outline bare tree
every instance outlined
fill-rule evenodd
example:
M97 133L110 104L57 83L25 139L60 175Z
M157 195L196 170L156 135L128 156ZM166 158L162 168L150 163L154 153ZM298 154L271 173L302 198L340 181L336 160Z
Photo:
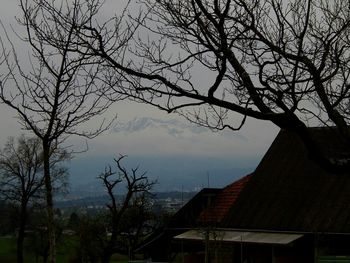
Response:
M149 180L145 172L138 175L138 167L134 168L129 171L122 165L122 161L126 156L123 155L114 160L117 167L117 172L112 171L110 165L99 177L107 191L110 201L108 208L110 212L110 225L111 237L103 244L101 263L108 263L114 253L118 251L118 237L120 240L121 233L128 229L123 227L123 222L127 216L130 209L136 208L142 206L143 210L146 206L146 194L148 194L155 182ZM126 186L126 191L122 201L118 202L116 194L116 191L119 185L123 184L124 182ZM143 222L134 222L133 226L136 231L136 235L140 234L144 222L145 217L140 218ZM121 191L120 195L124 195Z
M132 14L127 21L125 13L104 24L93 23L76 28L78 45L87 49L91 56L99 57L104 65L104 80L110 83L116 94L122 94L137 101L148 103L169 112L178 112L193 122L218 130L226 128L236 130L241 128L248 117L272 122L279 127L295 132L302 139L313 158L326 168L340 171L350 169L350 160L336 160L328 158L306 128L311 125L334 126L334 131L348 149L350 145L350 123L349 46L350 12L349 3L345 1L310 0L306 1L298 0L255 0L251 1L239 0L140 0L140 12L136 15Z
M135 251L136 249L146 237L153 233L158 226L158 219L155 214L153 210L153 206L152 197L149 193L142 193L133 199L122 219L120 228L123 232L122 233L122 237L118 244L119 244L123 251L123 253L128 254L130 260L135 260Z
M17 262L23 262L23 251L24 237L28 214L28 206L42 200L43 196L44 177L43 176L43 155L41 141L37 138L28 138L23 135L16 140L10 137L4 147L0 152L0 196L2 196L9 202L13 203L19 207L19 215L17 239ZM65 151L56 151L51 153L51 174L57 186L61 188L65 181L67 170L58 164L70 158Z
M42 170L42 154L40 145L40 141L33 139L27 139L23 136L19 138L17 144L12 137L7 142L0 154L0 195L4 196L6 200L13 202L19 205L19 225L17 239L17 263L23 263L23 248L24 236L27 219L27 211L29 203L31 199L40 196L40 192L44 184L43 178L41 174Z
M77 46L76 29L90 24L98 9L98 5L74 5L78 1L73 1L73 6L69 2L43 1L36 0L32 1L23 1L19 2L23 12L23 18L18 20L26 30L26 36L22 39L31 47L30 62L31 68L28 72L21 65L14 46L11 41L7 39L12 46L12 50L6 50L5 40L0 41L4 52L4 60L3 65L7 66L8 73L3 76L0 88L0 100L17 112L19 121L24 129L28 130L35 134L41 141L43 153L43 171L44 177L49 247L49 262L55 262L55 243L54 220L52 190L51 158L50 151L58 148L69 135L77 135L92 138L107 130L114 119L108 123L101 121L99 126L93 130L83 131L80 127L92 119L104 113L112 102L103 99L107 92L106 85L96 79L96 75L100 69L100 65L91 60L86 48ZM57 21L62 20L69 24L69 28ZM57 44L50 41L53 37L58 40Z

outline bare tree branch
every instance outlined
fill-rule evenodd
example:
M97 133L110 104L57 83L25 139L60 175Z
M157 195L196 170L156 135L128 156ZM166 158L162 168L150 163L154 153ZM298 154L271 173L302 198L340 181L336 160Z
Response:
M112 100L120 96L144 103L148 103L168 112L179 112L190 120L215 129L231 128L236 129L241 127L247 117L269 121L281 128L292 131L299 135L310 152L310 156L327 169L342 171L349 169L350 163L337 162L326 157L307 129L310 124L334 126L343 142L350 147L349 110L349 75L350 63L349 48L350 10L347 2L339 0L330 2L325 0L307 1L256 0L252 1L234 0L205 1L201 0L141 0L138 6L140 11L136 14L130 14L124 9L121 16L116 16L101 24L96 18L99 2L92 0L81 2L76 0L72 6L79 5L68 15L52 3L48 3L55 22L63 25L59 32L48 36L48 43L62 52L66 49L62 36L69 36L71 32L75 43L67 49L86 61L99 64L98 78L113 89L103 93ZM84 11L85 2L95 7L91 13ZM236 114L241 115L239 119L235 118Z
M103 256L101 260L104 263L108 263L112 255L117 249L116 247L118 238L123 230L121 227L121 221L129 209L133 207L133 202L137 200L137 202L142 201L142 203L137 203L143 207L141 208L146 208L146 195L150 195L150 191L156 182L154 181L150 181L146 175L147 172L139 173L139 167L133 168L129 171L127 169L122 163L126 155L120 155L119 157L114 159L118 171L113 172L111 166L108 166L103 173L101 173L98 177L102 182L107 191L111 203L107 205L111 214L111 236L107 243L103 249ZM119 195L123 194L123 199L119 203L117 200L116 193L118 186L125 184L126 188L126 193L120 192Z

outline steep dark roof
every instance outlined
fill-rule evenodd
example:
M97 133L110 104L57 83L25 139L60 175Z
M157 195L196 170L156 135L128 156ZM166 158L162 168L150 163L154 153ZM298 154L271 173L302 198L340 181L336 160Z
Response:
M342 174L329 173L308 158L308 154L303 144L295 134L285 131L281 131L267 152L246 186L232 207L224 223L224 227L263 230L312 232L350 233L350 171ZM350 157L350 150L341 143L332 128L311 128L310 131L327 155L337 159Z

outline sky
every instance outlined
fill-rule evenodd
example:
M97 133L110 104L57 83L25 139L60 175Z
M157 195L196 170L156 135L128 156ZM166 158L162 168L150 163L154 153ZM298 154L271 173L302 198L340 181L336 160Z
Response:
M88 141L88 151L77 155L68 165L72 184L76 187L86 184L94 184L96 176L109 164L113 164L113 158L121 154L128 155L128 165L137 165L146 170L151 178L157 179L158 183L156 187L160 190L167 190L183 188L191 190L207 186L222 187L248 172L253 170L268 148L279 130L270 123L249 119L244 127L238 132L227 131L215 132L199 127L176 115L163 112L149 105L133 103L129 101L122 101L112 106L104 117L109 118L115 114L119 115L117 121L111 130L92 140ZM0 103L0 121L1 125L0 142L0 148L9 136L17 136L23 132L15 117L16 113ZM18 33L22 32L16 23L14 16L20 16L17 0L2 0L0 12L0 16L2 23L7 30L11 31L10 26ZM101 17L108 17L114 13L118 12L118 6L115 1L107 0L105 9L102 9ZM69 144L77 151L84 149L85 141L80 138L69 138ZM26 64L26 47L16 39L15 44L23 59L23 63ZM10 31L10 36L16 38ZM92 128L95 123L90 123Z

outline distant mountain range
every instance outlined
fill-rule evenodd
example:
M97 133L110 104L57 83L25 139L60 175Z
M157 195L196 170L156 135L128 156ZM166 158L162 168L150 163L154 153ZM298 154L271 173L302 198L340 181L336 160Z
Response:
M204 187L222 187L254 170L263 153L264 145L249 139L240 132L224 131L214 132L207 128L196 125L192 123L175 119L160 119L148 117L139 117L130 121L119 123L111 130L107 137L103 139L102 143L97 144L98 150L94 149L95 153L74 159L70 168L72 188L83 190L90 193L100 193L100 184L96 179L97 175L102 172L107 165L113 165L113 158L120 153L129 155L124 164L129 168L139 166L141 171L146 171L149 178L158 182L154 191L195 191Z
M153 128L166 130L170 134L175 136L184 133L185 130L188 130L196 134L207 132L208 129L204 127L191 125L190 123L186 124L176 119L164 120L154 118L146 117L140 117L124 123L120 123L114 127L113 132L133 132L144 131L149 128Z
M162 132L177 138L184 138L193 136L201 134L209 134L211 135L216 134L222 136L234 138L238 138L242 140L247 140L247 138L238 132L233 133L232 131L225 130L223 131L215 132L206 127L200 126L195 124L188 121L184 122L177 119L172 119L166 120L148 117L137 117L130 121L122 123L118 123L112 130L113 132L118 133L125 133L127 134L139 132L143 132L151 130L157 130L158 132Z

